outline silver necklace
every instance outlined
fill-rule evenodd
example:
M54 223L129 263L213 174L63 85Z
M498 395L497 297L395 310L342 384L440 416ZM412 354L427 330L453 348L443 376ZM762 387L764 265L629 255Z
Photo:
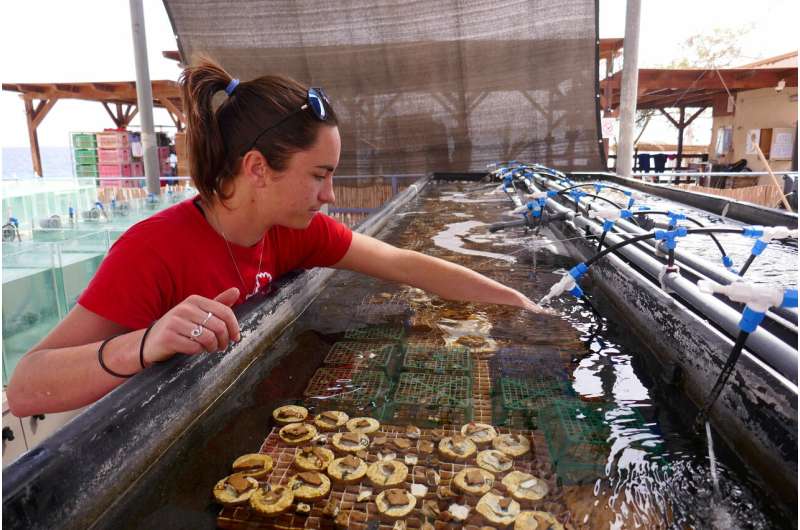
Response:
M210 206L208 208L219 228L220 233L222 236L230 257L244 290L245 295L247 295L248 291L246 284L240 271L227 237L224 232L216 214ZM266 233L262 238L262 247L256 275L256 282L258 282L258 276L261 272L261 268L265 244L265 239Z

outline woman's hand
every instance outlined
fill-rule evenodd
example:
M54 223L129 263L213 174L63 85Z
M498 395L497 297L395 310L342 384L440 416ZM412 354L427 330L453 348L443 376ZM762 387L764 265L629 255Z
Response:
M239 296L239 290L233 287L217 295L213 300L197 295L191 295L160 318L153 326L146 339L144 352L145 362L150 363L166 360L178 352L192 354L221 351L226 349L231 341L238 341L240 337L239 324L231 308ZM196 330L197 337L191 333Z
M543 307L524 296L521 307L525 309L534 313L545 315L555 315L558 313L551 308L547 308Z

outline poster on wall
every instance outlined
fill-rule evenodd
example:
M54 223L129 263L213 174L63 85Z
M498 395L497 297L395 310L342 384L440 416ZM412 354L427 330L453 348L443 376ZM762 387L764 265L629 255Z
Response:
M747 132L746 141L746 145L745 154L749 155L753 155L757 154L757 148L759 144L760 138L760 129L752 129Z
M719 127L717 131L715 153L717 157L725 156L730 152L732 144L732 127Z
M794 133L793 129L787 128L775 128L773 131L772 141L770 151L770 160L791 160L792 158L794 142Z

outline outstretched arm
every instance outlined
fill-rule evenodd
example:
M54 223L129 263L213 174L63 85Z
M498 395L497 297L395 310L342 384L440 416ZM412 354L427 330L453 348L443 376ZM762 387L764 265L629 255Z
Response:
M493 303L515 306L542 313L548 312L517 291L465 267L416 252L397 248L365 235L353 233L353 239L350 247L345 256L333 267L351 270L379 278L415 286L446 299L465 301Z

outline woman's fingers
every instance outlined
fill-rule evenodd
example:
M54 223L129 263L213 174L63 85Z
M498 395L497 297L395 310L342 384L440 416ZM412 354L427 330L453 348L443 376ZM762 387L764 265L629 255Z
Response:
M190 320L196 324L201 325L215 335L218 345L218 349L208 351L218 351L227 349L230 343L230 337L227 325L223 320L219 318L212 312L206 312L195 306L191 308L193 313Z
M210 312L219 319L226 325L229 337L236 341L240 339L240 334L238 321L235 316L231 308L221 302L198 296L191 302L206 313Z
M185 326L186 330L180 334L193 340L201 344L207 352L215 352L220 350L216 335L210 330L191 321L186 321Z

